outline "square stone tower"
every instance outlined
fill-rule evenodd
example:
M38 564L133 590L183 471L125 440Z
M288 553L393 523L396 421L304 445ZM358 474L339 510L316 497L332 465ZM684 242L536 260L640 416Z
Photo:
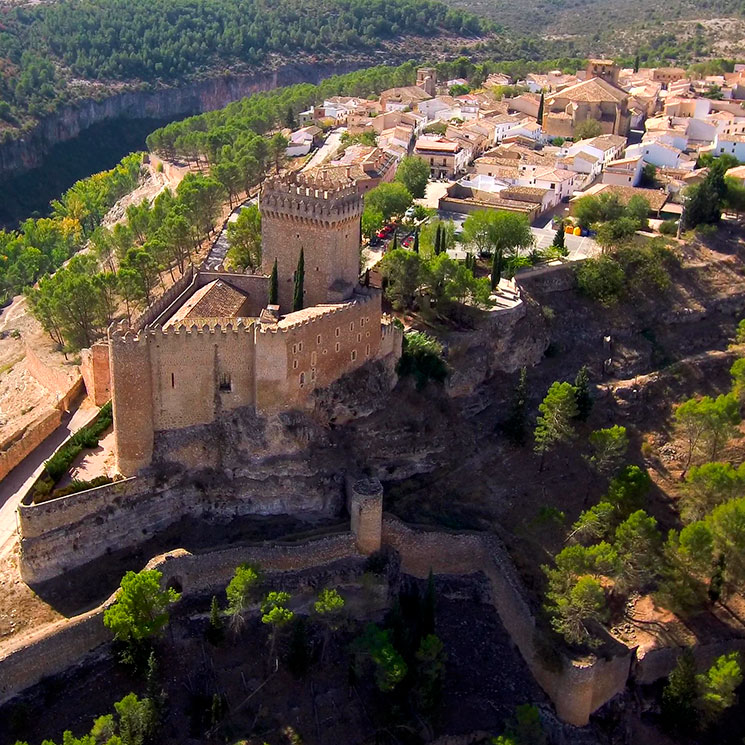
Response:
M417 69L417 76L416 85L423 90L429 95L433 97L436 95L437 73L435 68L425 67Z
M344 173L333 176L311 172L267 180L262 189L259 203L262 220L262 272L269 276L277 259L280 313L291 313L294 290L294 278L301 250L304 255L304 307L339 302L349 299L358 283L360 270L361 220L363 201L355 182Z

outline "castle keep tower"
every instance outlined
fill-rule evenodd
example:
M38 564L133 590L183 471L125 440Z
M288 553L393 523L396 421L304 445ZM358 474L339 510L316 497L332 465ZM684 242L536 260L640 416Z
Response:
M353 180L346 178L341 181L314 174L294 174L288 178L267 180L259 197L262 220L262 273L270 275L276 258L278 267L279 303L281 313L291 313L294 290L294 276L301 250L304 254L304 307L339 302L349 299L358 283L363 202Z

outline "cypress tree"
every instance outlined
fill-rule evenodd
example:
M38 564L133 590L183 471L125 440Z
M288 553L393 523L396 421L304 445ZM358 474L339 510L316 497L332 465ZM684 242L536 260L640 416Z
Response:
M370 285L370 271L368 267L365 271L364 276L364 280L363 282L365 287L369 287Z
M301 247L301 250L295 275L295 282L293 302L293 312L301 310L303 306L304 274L304 252Z
M491 276L491 289L495 290L497 287L501 278L502 264L502 249L496 249L493 253L492 259Z
M275 258L270 278L269 295L269 305L275 305L278 303L278 268L277 259Z
M558 227L553 240L552 246L563 251L565 248L565 234L563 222L561 222Z
M438 224L436 232L434 250L435 255L439 255L441 252L441 226Z
M418 254L419 252L419 232L420 231L416 230L415 233L413 245L413 251Z
M390 250L396 250L398 247L398 237L397 230L394 230L394 235L392 243L392 249Z
M544 112L544 107L545 99L544 94L545 93L541 92L539 106L537 115L536 120L539 125L542 125Z
M517 386L516 386L511 404L509 416L504 425L504 431L509 440L516 445L523 445L526 440L526 414L527 392L527 368L522 366L520 373Z
M638 73L640 66L640 56L638 51L635 56L634 63L634 67L633 69L634 73Z
M574 386L577 411L577 418L583 421L587 419L594 403L589 388L589 378L588 371L586 366L582 366L579 370L576 376Z

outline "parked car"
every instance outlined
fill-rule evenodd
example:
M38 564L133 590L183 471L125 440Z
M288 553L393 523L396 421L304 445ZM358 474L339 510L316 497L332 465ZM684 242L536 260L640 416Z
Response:
M413 207L409 207L406 211L405 213L405 217L409 219L413 218L415 215L415 208Z
M409 236L402 241L402 246L406 247L406 248L410 247L413 241L412 237L410 236Z

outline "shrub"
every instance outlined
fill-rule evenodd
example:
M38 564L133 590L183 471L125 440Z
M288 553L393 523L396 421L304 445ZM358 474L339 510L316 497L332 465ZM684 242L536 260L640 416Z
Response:
M415 379L417 389L421 390L431 380L441 384L447 376L448 370L443 358L443 347L437 340L423 332L412 332L404 335L402 355L397 366L397 371L400 376L412 375Z
M588 259L580 263L576 270L578 286L581 292L590 298L606 305L612 305L619 300L624 290L625 276L622 268L611 256L601 256L594 259Z
M659 228L659 232L663 235L672 236L677 234L678 222L674 220L665 220L660 224Z

